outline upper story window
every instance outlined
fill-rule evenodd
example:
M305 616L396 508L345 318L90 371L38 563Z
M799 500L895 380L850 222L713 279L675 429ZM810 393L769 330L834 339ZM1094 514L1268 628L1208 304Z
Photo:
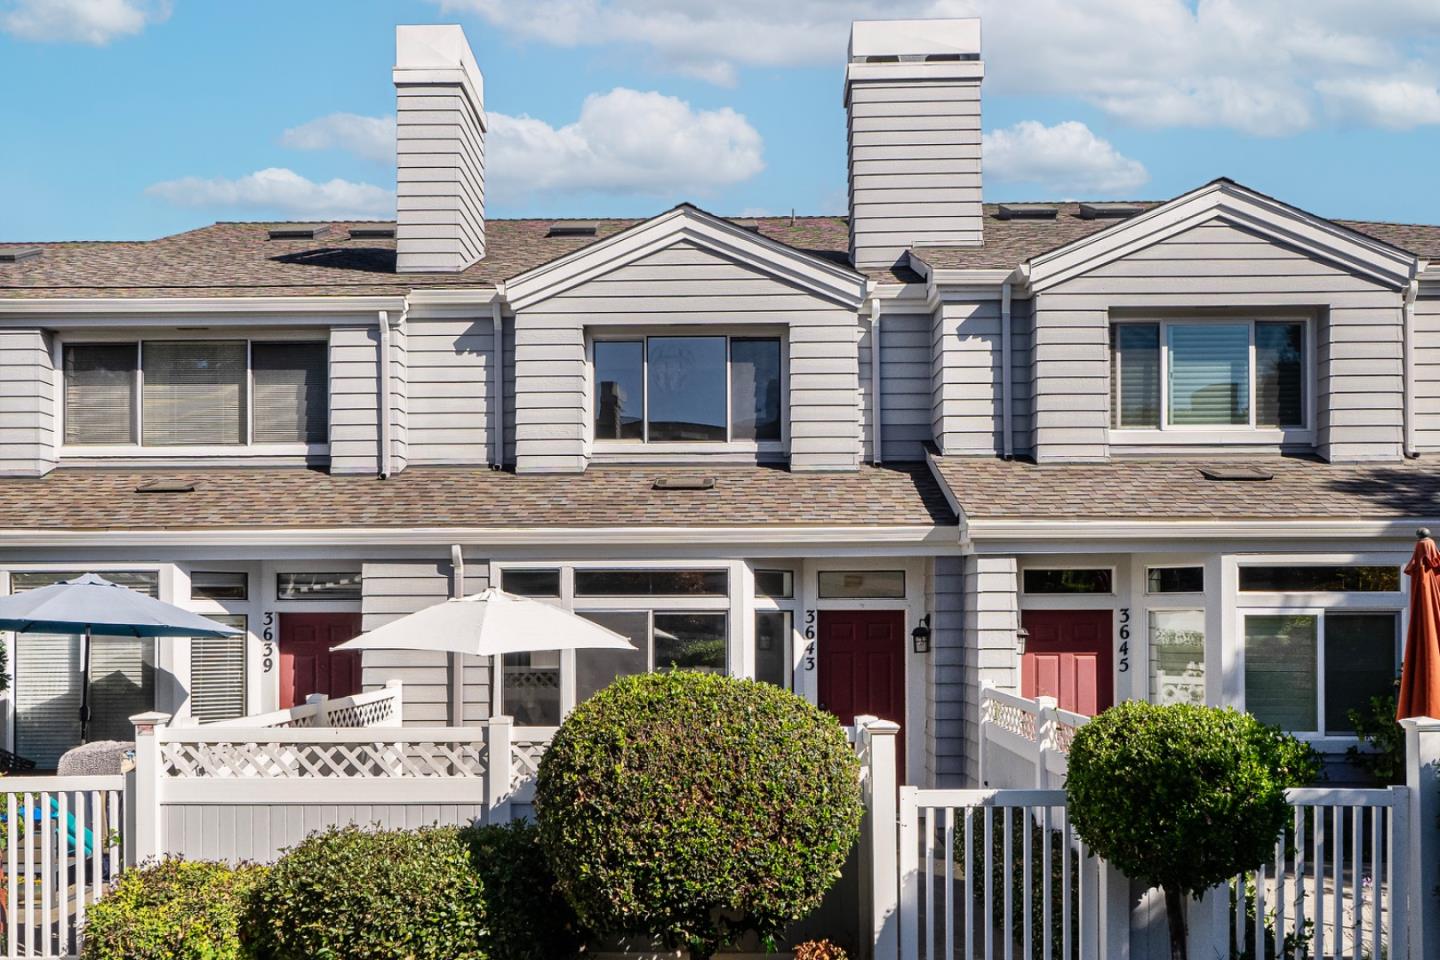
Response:
M147 340L117 343L68 344L63 348L65 444L79 446L174 446L325 443L328 435L328 350L325 342L222 340Z
M782 373L780 338L709 336L652 336L596 340L593 346L595 440L654 442L776 442L781 441Z
M1302 320L1204 320L1122 321L1111 325L1111 427L1119 429L1303 429L1308 427L1308 324Z

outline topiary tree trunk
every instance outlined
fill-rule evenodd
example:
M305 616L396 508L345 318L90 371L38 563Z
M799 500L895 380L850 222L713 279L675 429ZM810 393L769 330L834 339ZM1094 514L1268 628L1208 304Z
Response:
M1171 960L1188 960L1188 929L1185 914L1185 893L1172 884L1162 888L1166 909L1170 938Z

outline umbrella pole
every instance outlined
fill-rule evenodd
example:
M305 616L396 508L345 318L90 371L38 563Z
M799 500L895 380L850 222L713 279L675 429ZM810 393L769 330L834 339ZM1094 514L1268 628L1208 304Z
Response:
M89 702L89 696L92 640L91 627L87 625L84 637L84 645L82 654L81 699L79 711L80 731L80 738L81 744L87 742L91 713Z

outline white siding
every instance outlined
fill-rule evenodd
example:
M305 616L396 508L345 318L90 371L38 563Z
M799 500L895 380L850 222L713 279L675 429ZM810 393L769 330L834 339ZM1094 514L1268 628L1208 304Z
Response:
M410 420L409 379L409 331L404 323L393 326L390 332L391 350L389 362L390 376L390 440L392 456L391 463L392 472L398 473L404 469L410 460L409 441Z
M397 269L403 272L457 272L479 260L485 253L484 198L485 134L479 104L472 104L460 84L403 84L396 81L397 156Z
M56 466L58 437L55 416L54 373L51 335L46 331L35 329L7 329L0 332L0 476L38 476L48 472Z
M1013 557L971 555L963 559L964 568L963 585L963 658L959 669L963 744L960 750L963 766L955 775L961 780L943 780L938 786L979 786L979 710L981 685L987 680L1004 690L1018 690L1017 661L1018 596L1017 563Z
M994 455L1000 447L1001 418L1000 347L1001 313L999 300L988 299L968 302L947 301L941 304L932 321L932 348L931 417L936 443L946 455Z
M965 559L958 557L938 557L933 561L926 606L931 615L932 649L926 660L926 771L930 786L949 787L965 785L965 700L966 652L964 648L965 632Z
M1413 381L1411 394L1414 440L1417 450L1425 452L1440 450L1440 296L1425 290L1414 306L1414 336L1412 346Z
M884 460L892 462L924 460L924 444L932 440L931 365L931 322L929 314L884 314L882 320L881 347L881 396L882 436Z
M377 473L379 466L379 431L378 426L379 384L377 378L379 342L378 329L372 325L365 327L333 327L330 333L330 444L332 473Z
M1014 300L1012 304L1011 322L1012 418L1012 435L1013 453L1017 456L1030 456L1033 452L1032 407L1033 403L1033 366L1031 359L1033 329L1033 300Z
M493 390L494 335L491 316L479 318L409 320L408 355L409 395L409 459L412 464L486 464L491 462L491 405Z
M368 632L402 616L441 602L452 595L453 571L448 560L438 561L366 563L363 567L362 629ZM376 650L363 653L362 680L365 690L377 689L393 679L403 682L404 718L407 725L445 725L448 720L450 677L447 654L436 652L395 651ZM490 705L489 666L485 658L464 658L464 721L472 722L488 718ZM466 558L464 595L480 592L488 586L488 564L483 560Z
M1038 296L1034 337L1036 457L1043 461L1103 460L1108 454L1108 318L1111 310L1135 312L1230 308L1243 312L1286 307L1312 308L1320 319L1317 349L1317 452L1333 461L1386 460L1401 456L1401 295L1251 232L1216 219L1051 288Z
M516 463L518 472L579 472L589 459L585 357L585 327L590 324L691 325L769 329L788 334L791 469L854 469L860 460L859 438L857 316L851 311L688 242L678 243L522 310L515 320L515 419Z

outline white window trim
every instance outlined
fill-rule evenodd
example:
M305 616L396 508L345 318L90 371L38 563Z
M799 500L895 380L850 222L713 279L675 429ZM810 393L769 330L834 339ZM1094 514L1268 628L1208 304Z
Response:
M1312 445L1315 441L1317 371L1316 356L1317 325L1312 314L1259 313L1242 316L1124 316L1110 319L1109 327L1139 324L1159 326L1159 427L1131 427L1118 423L1118 410L1107 425L1111 444L1119 446L1233 444L1238 441L1257 444ZM1232 425L1175 425L1169 423L1169 328L1177 325L1234 324L1247 323L1249 330L1248 387L1248 423ZM1255 327L1258 322L1284 322L1301 323L1305 329L1304 424L1298 427L1265 427L1256 425L1256 360ZM1120 369L1114 362L1107 337L1107 375L1116 379L1110 392L1118 405L1121 390Z
M55 336L52 356L55 388L54 403L61 459L145 459L168 460L243 455L257 457L324 459L330 456L330 443L254 443L254 380L251 353L254 342L292 341L298 343L323 343L329 352L328 336L323 332L285 330L254 332L219 331L147 331L105 331ZM237 444L169 445L143 445L143 344L146 340L161 342L197 340L244 341L246 354L246 392L244 442ZM66 347L107 343L134 343L136 350L136 368L133 386L135 404L132 428L137 441L132 444L68 444L64 442L66 427L64 356ZM327 398L326 435L330 435Z
M603 326L586 330L585 415L586 437L594 454L609 457L641 454L647 459L669 456L731 454L758 458L765 457L782 458L790 443L789 340L786 330L769 327L672 328L668 327L640 328ZM726 441L652 441L648 439L650 394L648 378L649 356L648 340L653 337L723 337L726 342ZM780 440L758 441L733 439L731 342L735 339L771 339L779 341L781 390L780 403ZM602 439L595 436L594 409L595 371L594 347L596 342L637 341L644 343L641 376L644 385L642 411L644 439L639 440Z

